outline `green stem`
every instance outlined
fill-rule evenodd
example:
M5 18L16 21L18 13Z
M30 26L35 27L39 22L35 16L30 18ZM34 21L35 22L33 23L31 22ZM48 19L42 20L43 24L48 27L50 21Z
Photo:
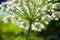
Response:
M29 40L29 36L31 31L31 25L32 23L30 21L30 25L28 31L26 38L26 40Z

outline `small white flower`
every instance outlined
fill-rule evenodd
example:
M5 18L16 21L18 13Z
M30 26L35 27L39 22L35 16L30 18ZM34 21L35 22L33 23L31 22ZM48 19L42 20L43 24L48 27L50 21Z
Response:
M45 28L45 27L41 22L40 24L41 28L40 26L41 29Z
M3 20L5 22L3 23L8 23L8 21L5 16Z
M53 8L51 11L54 12Z
M55 15L55 13L52 13L51 17L53 18L57 17Z
M4 21L4 23L8 23L8 21Z
M42 29L38 29L39 33L41 30Z
M48 10L47 9L47 5L46 5L41 9L44 11Z
M56 4L52 4L52 8L56 8Z
M41 20L44 20L46 18L42 17Z
M47 0L50 1L52 0Z
M28 30L28 27L25 27L25 30Z
M43 21L46 23L44 24L49 24L49 22L47 21Z
M55 20L60 20L57 18L55 18Z
M37 30L37 29L33 24L32 26L32 30Z

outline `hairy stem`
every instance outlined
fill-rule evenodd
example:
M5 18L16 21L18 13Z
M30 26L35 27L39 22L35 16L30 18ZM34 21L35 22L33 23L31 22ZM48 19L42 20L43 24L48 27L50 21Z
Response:
M31 25L32 23L30 21L30 25L28 31L26 38L26 40L29 40L29 36L31 31Z

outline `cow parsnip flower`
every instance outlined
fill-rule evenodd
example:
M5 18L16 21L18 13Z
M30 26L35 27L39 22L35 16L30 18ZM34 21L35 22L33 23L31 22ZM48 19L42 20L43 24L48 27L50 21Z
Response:
M44 26L47 25L51 20L55 19L55 20L58 20L58 18L60 18L60 12L55 10L55 9L58 9L60 3L54 3L54 4L53 3L48 3L49 2L49 0L46 0L44 1L44 0L13 0L11 3L10 2L3 3L1 5L3 9L3 12L8 12L9 11L11 14L15 16L18 16L21 20L20 21L17 21L17 22L15 21L17 23L19 22L21 23L21 22L24 22L24 23L28 22L28 25L29 25L30 21L33 23L31 25L33 24L34 25L34 23L39 22L40 24L44 25ZM33 26L37 28L38 31L38 27L43 27L40 25L39 26ZM22 24L22 25L27 27L27 25L24 25ZM52 0L50 0L51 2ZM14 19L14 18L11 18ZM56 0L57 1L57 0ZM50 14L51 14L51 15ZM8 15L9 16L9 15ZM37 23L38 24L38 23ZM33 28L33 27L32 27ZM33 30L33 29L32 29Z

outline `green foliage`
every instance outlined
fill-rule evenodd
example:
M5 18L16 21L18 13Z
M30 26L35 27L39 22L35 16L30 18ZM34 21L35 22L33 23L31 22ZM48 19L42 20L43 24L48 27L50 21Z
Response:
M1 21L3 17L0 13L0 19Z
M9 22L6 24L3 23L2 26L1 30L2 28L2 32L14 32L14 33L19 31L19 27L15 24L9 23Z

